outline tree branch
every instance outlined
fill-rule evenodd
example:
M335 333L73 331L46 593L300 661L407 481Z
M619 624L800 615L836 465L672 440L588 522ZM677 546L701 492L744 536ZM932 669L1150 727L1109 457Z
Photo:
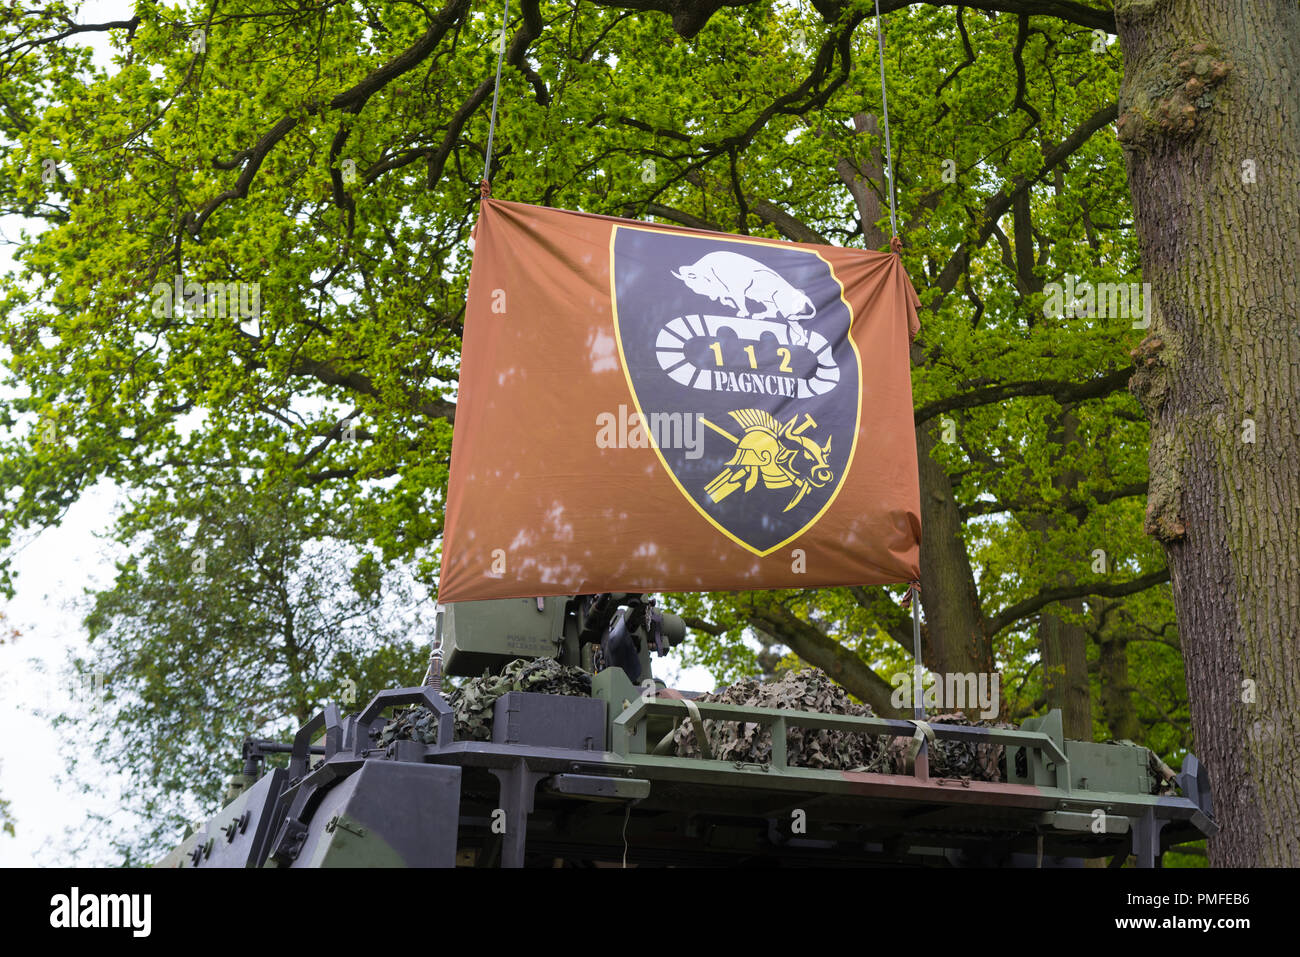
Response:
M1170 580L1170 574L1168 568L1122 583L1089 583L1045 589L1034 596L1009 607L987 620L986 633L990 636L994 636L1014 623L1055 602L1091 596L1110 597L1120 597L1142 591Z
M1079 0L881 0L879 9L882 15L913 5L924 3L934 6L963 6L988 12L1006 12L1038 16L1050 16L1091 28L1103 29L1112 34L1117 32L1113 11L1096 8ZM636 0L595 0L596 5L624 9L661 12L670 16L675 31L686 40L694 37L719 8L748 6L753 0ZM813 0L813 5L827 23L835 24L850 5L842 0Z
M888 717L903 716L891 704L892 686L873 671L853 652L775 602L756 604L746 615L748 623L789 647L802 659L820 668L852 694L871 706L876 715Z
M1116 120L1118 113L1117 104L1112 103L1098 110L1063 141L1045 154L1043 167L1030 179L1016 179L1014 187L1010 192L999 192L989 198L977 220L978 230L976 239L958 249L947 262L932 285L938 287L944 293L931 307L935 312L939 309L943 300L952 291L967 268L971 249L979 248L991 237L999 219L1009 211L1018 195L1027 191L1067 158L1084 145L1095 132Z
M797 242L822 245L830 245L827 238L772 202L761 200L751 204L751 212L758 216L763 222L773 225L786 237Z
M917 409L914 414L914 423L918 426L943 413L957 409L968 408L996 403L1011 398L1034 396L1049 396L1061 404L1102 397L1125 388L1134 370L1131 365L1083 382L1067 382L1043 380L1034 380L997 384L975 389L928 403Z
M965 7L990 13L1009 13L1033 16L1048 16L1094 29L1101 29L1110 34L1118 33L1113 10L1097 8L1079 0L880 0L880 10L882 15L910 6L925 4L932 6L952 6ZM823 8L830 7L841 9L848 4L840 3L814 2L815 6L825 15Z
M659 204L651 203L646 206L645 213L663 219L668 219L691 228L720 232L723 231L719 225L710 221L697 217L692 214L670 207Z
M691 629L705 633L712 637L717 637L725 634L726 629L722 627L696 617L688 616L683 618L684 624Z
M1092 501L1075 501L1064 508L1065 513L1081 518L1089 511L1093 502L1099 505L1106 504L1123 498L1146 494L1148 490L1148 483L1144 481L1125 484L1097 492L1085 493ZM967 518L979 515L1024 511L1053 511L1041 501L1016 500L1008 503L997 501L977 501L961 509L963 516Z
M74 35L89 32L104 32L116 29L127 29L129 38L133 36L141 21L139 15L130 19L92 24L73 24L67 29L57 34L36 38L9 46L0 51L0 57L5 57L17 52L60 41ZM70 21L64 17L66 23Z
M442 39L469 6L468 0L451 0L420 39L406 50L325 104L315 99L304 105L305 115L312 116L327 108L357 114L374 93L413 68L434 52ZM262 136L254 147L239 152L229 161L214 160L213 165L221 170L244 166L234 186L207 200L198 210L187 213L183 221L183 228L196 238L209 218L228 200L245 198L251 184L267 155L300 121L294 116L284 116Z

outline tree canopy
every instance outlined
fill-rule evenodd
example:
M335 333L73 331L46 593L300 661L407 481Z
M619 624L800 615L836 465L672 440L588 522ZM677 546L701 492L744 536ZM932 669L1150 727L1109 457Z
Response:
M120 773L123 815L112 822L113 844L128 862L157 860L198 812L220 806L227 779L242 768L239 744L246 735L286 741L327 701L354 708L381 689L409 684L413 662L420 658L421 602L400 574L385 574L371 551L348 546L344 516L312 516L297 489L283 485L267 493L194 481L195 494L174 500L168 513L141 529L116 529L130 549L111 587L92 595L85 620L90 652L72 662L78 675L98 676L102 697L93 710L62 714L57 720L76 729L68 759L75 779L94 790L97 768L110 767ZM77 768L89 750L100 764Z
M926 308L912 356L925 537L922 555L925 663L936 671L1001 671L1007 718L1062 706L1071 736L1144 740L1172 762L1193 743L1164 548L1147 533L1149 418L1127 387L1151 322L1149 291L1124 311L1073 302L1073 290L1142 283L1139 236L1116 125L1125 67L1110 6L1078 0L882 1L894 178L885 175L877 40L871 2L521 2L503 33L497 4L368 0L138 0L119 22L80 24L70 3L12 4L0 10L0 209L41 223L16 248L20 269L0 283L7 395L2 408L0 544L57 521L85 489L105 476L130 489L122 535L150 531L158 549L178 521L220 511L232 490L246 485L258 497L292 487L296 521L313 528L335 513L350 516L340 535L435 586L465 294L499 42L505 55L490 181L494 197L790 240L886 248L892 185L906 264ZM890 714L890 676L910 663L911 622L887 588L671 596L698 636L689 656L723 676L774 669L786 652L824 668L855 695ZM106 32L116 52L111 70L94 69L81 39ZM167 631L142 621L131 647L165 655ZM142 608L149 583L133 566L118 581ZM304 702L309 674L285 675L283 701ZM745 633L767 642L767 655L738 640ZM159 567L180 567L181 555L158 553Z

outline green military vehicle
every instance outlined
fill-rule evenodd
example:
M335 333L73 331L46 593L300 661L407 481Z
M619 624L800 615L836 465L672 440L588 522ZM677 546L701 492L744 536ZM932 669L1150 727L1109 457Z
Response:
M471 866L1082 866L1086 858L1157 867L1166 848L1216 832L1208 774L1192 754L1175 775L1142 746L1066 740L1056 710L1013 729L727 704L666 688L651 678L651 653L664 654L685 635L682 621L638 594L472 602L443 606L434 653L424 685L380 692L358 713L344 716L331 704L302 728L291 745L248 739L229 805L195 830L161 864L180 867ZM506 692L490 702L491 721L458 731L452 700L467 693L442 688L442 675L477 676L509 669L521 676L563 672L566 693ZM794 747L808 735L850 737L897 759L853 770L808 766ZM724 727L770 730L761 760L715 755L709 738ZM267 754L289 752L288 768L268 768ZM936 763L931 759L956 753L976 760ZM682 748L685 730L695 747Z

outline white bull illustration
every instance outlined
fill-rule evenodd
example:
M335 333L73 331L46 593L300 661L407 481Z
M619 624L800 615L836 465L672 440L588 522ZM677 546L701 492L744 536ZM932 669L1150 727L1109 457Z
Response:
M694 292L735 308L739 317L785 321L790 331L792 344L807 345L809 335L800 323L816 316L816 310L809 297L789 283L769 267L753 259L732 252L712 252L670 274L683 282ZM747 305L751 301L760 305L763 311L751 313Z

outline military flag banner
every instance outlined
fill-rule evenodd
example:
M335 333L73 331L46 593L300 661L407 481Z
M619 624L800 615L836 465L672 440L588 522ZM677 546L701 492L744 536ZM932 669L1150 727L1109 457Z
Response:
M706 591L906 582L919 578L920 512L908 345L917 332L919 300L896 254L743 237L485 199L477 226L466 313L446 510L439 601L605 592Z

